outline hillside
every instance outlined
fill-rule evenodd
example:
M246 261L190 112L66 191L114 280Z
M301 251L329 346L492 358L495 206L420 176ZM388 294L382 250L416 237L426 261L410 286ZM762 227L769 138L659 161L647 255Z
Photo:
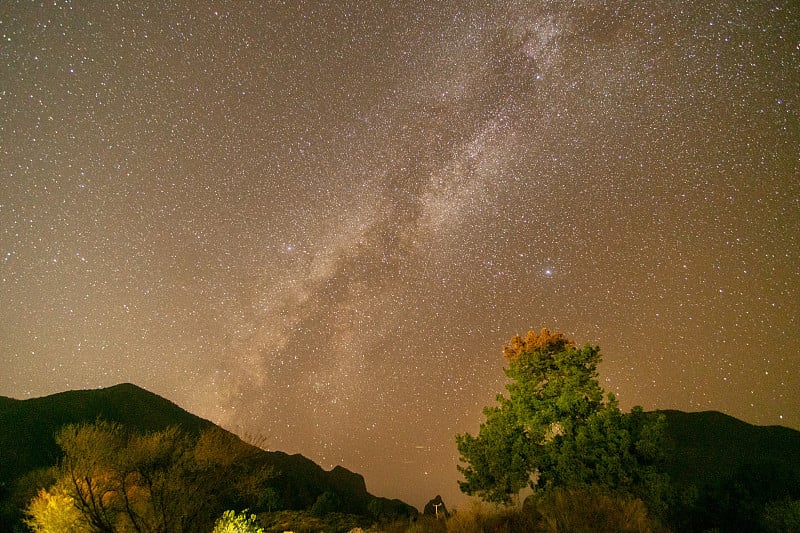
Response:
M668 472L676 489L675 499L672 503L672 524L677 531L701 531L716 528L722 531L758 531L765 504L773 502L800 500L800 432L782 426L755 426L719 412L710 411L690 413L666 409L668 441L666 445Z
M210 428L213 424L182 409L166 399L131 384L121 384L104 389L69 391L38 398L23 400L0 397L0 449L4 450L5 459L0 464L0 481L12 480L29 471L55 464L61 455L53 437L56 431L64 425L100 419L117 422L143 433L162 429L170 425L177 425L193 435L204 429Z
M38 470L56 465L60 457L60 451L54 440L54 435L58 429L67 424L102 420L119 423L139 433L153 432L176 424L190 435L214 427L212 423L188 412L166 399L131 384L121 384L104 389L63 392L45 397L23 400L0 397L0 444L4 457L0 467L0 531L12 531L6 526L19 517L19 506L30 494L19 494L18 481ZM321 494L332 491L342 504L342 512L368 516L371 507L381 509L390 514L407 515L416 514L416 510L403 502L376 497L368 493L363 477L342 467L327 471L303 456L260 450L261 458L276 472L270 483L280 497L280 507L289 510L305 510L310 508Z
M751 467L762 469L769 467L796 475L800 474L800 432L783 426L755 426L720 412L712 411L690 413L673 410L660 411L667 416L668 432L673 448L670 462L671 466L670 474L675 480L711 483L715 480L729 476L733 471Z

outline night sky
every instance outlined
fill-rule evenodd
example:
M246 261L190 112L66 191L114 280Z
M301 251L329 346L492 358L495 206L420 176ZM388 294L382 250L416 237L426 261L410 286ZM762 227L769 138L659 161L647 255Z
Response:
M450 506L459 501L455 433L474 432L505 383L501 346L514 334L545 327L602 347L601 384L618 395L623 408L719 410L756 424L800 427L800 8L796 2L522 2L434 2L4 1L0 5L0 395L22 398L131 381L272 449L302 453L327 469L340 464L365 476L369 491L417 505L440 493Z

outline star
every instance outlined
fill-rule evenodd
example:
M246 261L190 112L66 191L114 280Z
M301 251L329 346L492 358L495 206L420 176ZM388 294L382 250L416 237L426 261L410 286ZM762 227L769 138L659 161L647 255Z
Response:
M3 74L0 96L0 319L4 343L0 355L0 394L21 398L132 381L240 434L259 435L271 449L305 455L331 468L334 460L365 476L371 492L421 506L438 493L452 506L460 501L455 434L475 431L505 382L500 347L514 335L546 327L603 349L602 383L612 384L623 408L718 409L749 422L800 427L798 358L800 302L800 203L796 88L800 83L796 44L799 18L786 2L769 9L741 0L715 6L630 3L384 3L378 2L238 3L198 11L193 3L145 1L134 7L125 3L7 3L0 15Z

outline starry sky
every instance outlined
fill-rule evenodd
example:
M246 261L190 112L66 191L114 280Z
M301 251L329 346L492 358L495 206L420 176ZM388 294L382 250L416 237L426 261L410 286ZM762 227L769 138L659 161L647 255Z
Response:
M420 506L438 493L451 505L459 500L455 433L477 430L482 413L505 384L501 346L514 334L545 327L602 347L601 383L627 407L720 410L752 423L800 427L800 101L800 5L789 1L521 1L475 2L151 1L6 0L0 3L0 394L20 399L131 381L272 449L304 454L327 469L340 464L365 476L369 491Z

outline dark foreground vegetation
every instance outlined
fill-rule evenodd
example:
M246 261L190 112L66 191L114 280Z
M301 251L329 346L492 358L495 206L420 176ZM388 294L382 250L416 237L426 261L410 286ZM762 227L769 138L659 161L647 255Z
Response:
M682 531L800 531L800 432L782 427L756 427L717 412L687 413L676 411L645 412L638 408L625 413L597 382L598 347L577 347L563 336L544 331L513 338L505 350L510 381L507 394L485 410L486 420L476 435L458 435L457 441L462 460L462 491L487 501L449 511L440 498L432 500L421 512L402 502L369 495L363 477L340 467L327 472L303 456L265 451L151 393L129 384L94 391L73 391L25 401L0 398L0 533L24 531L116 532L120 531L246 533L294 531L479 532Z

